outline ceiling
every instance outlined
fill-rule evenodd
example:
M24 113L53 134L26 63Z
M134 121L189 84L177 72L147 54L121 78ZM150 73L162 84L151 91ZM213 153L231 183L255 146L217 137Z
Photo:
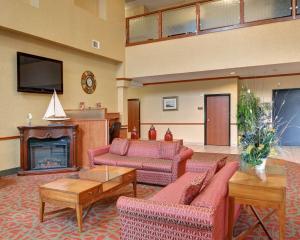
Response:
M126 4L129 5L142 5L146 7L149 11L151 11L171 6L176 5L182 4L190 2L195 2L192 0L125 0Z
M194 72L174 74L160 75L154 76L133 78L134 81L143 84L163 82L181 81L192 80L206 79L211 78L234 77L238 77L245 78L245 77L268 76L287 74L300 73L300 62L295 62L293 63L277 64L271 65L257 66L247 67L232 69L223 69L210 71Z

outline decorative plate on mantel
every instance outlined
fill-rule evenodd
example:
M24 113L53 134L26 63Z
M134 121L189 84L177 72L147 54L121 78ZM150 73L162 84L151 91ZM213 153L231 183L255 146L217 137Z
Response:
M82 88L87 94L91 94L95 91L96 87L96 80L94 74L90 71L85 71L82 75L81 80L81 84Z

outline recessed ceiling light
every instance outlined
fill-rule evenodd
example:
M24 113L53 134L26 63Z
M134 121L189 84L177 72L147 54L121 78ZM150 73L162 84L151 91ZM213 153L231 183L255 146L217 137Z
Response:
M235 75L237 73L233 71L234 72L230 72L230 75Z

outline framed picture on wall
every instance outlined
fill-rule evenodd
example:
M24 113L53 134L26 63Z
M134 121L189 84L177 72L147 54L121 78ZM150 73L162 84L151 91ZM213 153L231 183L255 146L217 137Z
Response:
M178 98L177 96L173 96L171 97L163 97L163 111L171 111L178 110Z

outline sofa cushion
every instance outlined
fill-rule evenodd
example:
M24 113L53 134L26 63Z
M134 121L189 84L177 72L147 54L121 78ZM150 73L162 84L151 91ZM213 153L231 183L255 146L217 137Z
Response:
M150 200L174 204L179 204L181 197L182 193L184 190L190 183L195 177L199 176L199 173L186 173L183 175L173 183L170 184L161 190L152 197L151 196Z
M195 198L199 193L207 174L207 172L203 172L205 173L201 173L190 182L190 184L186 187L182 193L181 198L179 203L182 204L189 205Z
M143 165L142 166L143 162L142 163L141 158L137 157L126 157L123 159L118 160L116 164L117 166L133 168L140 169L142 169Z
M114 154L121 155L121 156L126 155L128 149L129 143L128 139L125 139L115 138L112 143L110 147L109 152Z
M208 186L194 199L190 205L195 206L206 206L208 207L217 205L219 200L223 198L227 195L228 189L228 182L231 177L237 170L239 165L238 162L230 162L225 165L213 178Z
M176 154L178 154L179 150L180 144L177 140L176 142L161 142L160 147L160 158L165 159L173 160Z
M160 148L160 143L159 141L155 141L137 140L131 140L129 143L129 147L128 149L127 156L132 157L145 157L156 158L160 158L159 150Z
M216 167L214 166L218 163L215 161L204 161L196 159L191 159L187 161L186 166L186 171L189 172L199 172L197 173L205 172L210 169Z
M115 166L118 160L120 160L126 158L126 157L110 153L104 153L106 154L99 155L94 157L94 163L97 164L107 165L111 165Z
M154 171L165 172L171 172L172 170L172 161L163 159L144 158L143 158L142 161L142 165L144 170Z

